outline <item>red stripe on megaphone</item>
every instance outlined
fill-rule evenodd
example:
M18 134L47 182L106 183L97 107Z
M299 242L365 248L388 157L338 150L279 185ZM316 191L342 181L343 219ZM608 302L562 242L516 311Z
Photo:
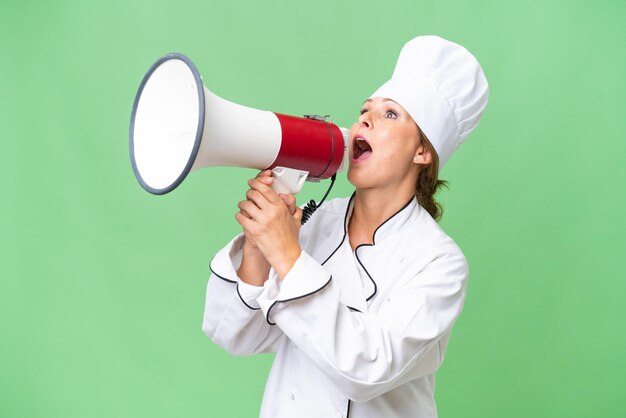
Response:
M327 122L313 119L297 117L275 113L279 120L282 134L280 150L276 159L269 168L282 167L292 168L309 172L309 177L321 179L327 179L336 173L342 162L344 151L344 140L341 130L334 124Z

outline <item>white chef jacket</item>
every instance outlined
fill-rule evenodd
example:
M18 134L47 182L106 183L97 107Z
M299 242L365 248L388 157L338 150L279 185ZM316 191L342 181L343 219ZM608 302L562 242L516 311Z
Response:
M277 352L265 389L260 416L269 418L320 417L380 418L409 417L431 418L437 416L434 398L435 373L442 361L452 326L463 307L468 270L466 260L461 250L414 198L376 229L372 244L359 245L353 253L349 243L347 228L355 196L337 199L326 202L301 229L299 238L302 253L281 283L273 269L263 287L249 285L239 279L236 272L241 262L243 235L237 236L210 261L211 274L207 288L203 330L214 342L236 356L265 352Z

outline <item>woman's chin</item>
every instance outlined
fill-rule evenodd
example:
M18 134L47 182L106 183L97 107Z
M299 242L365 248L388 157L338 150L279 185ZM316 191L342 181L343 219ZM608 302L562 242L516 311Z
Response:
M350 183L357 189L373 187L371 175L370 177L365 171L366 170L361 170L357 167L350 166L347 173L347 178Z

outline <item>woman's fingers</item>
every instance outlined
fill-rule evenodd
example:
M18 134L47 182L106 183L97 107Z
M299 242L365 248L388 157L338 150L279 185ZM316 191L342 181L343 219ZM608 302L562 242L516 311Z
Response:
M248 219L257 220L261 219L265 209L269 209L273 206L275 209L277 204L281 206L284 204L288 209L289 214L293 216L297 211L296 200L293 195L283 194L277 194L271 187L274 180L271 176L271 170L263 170L255 178L248 181L250 188L246 193L246 200L238 203L239 212ZM275 212L272 207L271 212Z
M299 224L301 224L302 216L303 212L301 208L297 206L295 206L295 211L292 215L294 216L298 223Z
M283 201L274 190L273 191L270 184L266 184L260 179L255 178L248 181L250 188L257 191L261 193L265 200L273 204L277 204ZM259 207L262 207L263 201L260 201Z
M258 208L262 209L266 207L269 203L269 202L263 193L255 189L251 188L246 193L246 199L254 203Z
M297 206L296 205L296 200L295 196L288 194L280 193L279 195L283 201L287 206L289 209L289 214L294 215L296 211Z
M268 169L264 170L260 171L255 178L272 178L272 171Z
M246 201L242 201L238 202L238 209L239 207L241 213L250 219L254 219L260 212L260 210L258 206L253 202L249 200L244 200Z
M271 187L271 183L272 185L274 181L274 179L271 174L271 171L267 170L265 170L257 175L254 179L258 180L264 184Z
M252 225L253 221L244 215L240 212L237 212L235 215L236 220L244 229L244 233L248 233L246 232ZM253 239L252 241L256 247L256 244Z

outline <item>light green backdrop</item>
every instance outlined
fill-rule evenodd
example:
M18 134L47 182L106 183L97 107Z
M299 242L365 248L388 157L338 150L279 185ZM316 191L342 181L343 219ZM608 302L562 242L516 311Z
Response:
M402 43L419 34L437 34L463 44L480 59L491 85L490 102L481 124L441 173L452 187L441 195L446 211L442 225L467 253L471 271L468 299L452 336L445 363L438 374L437 399L441 417L626 417L625 235L626 79L626 3L619 1L358 1L270 2L240 1L30 1L4 0L0 3L1 240L0 289L0 417L256 417L271 357L234 358L215 346L200 332L209 258L239 230L233 216L253 170L218 168L192 174L177 191L159 198L143 192L133 177L126 144L133 97L145 71L158 56L175 50L192 57L209 88L226 99L254 107L290 114L331 113L338 125L349 126L356 118L361 101L390 76ZM322 196L326 185L308 185L298 201ZM342 176L331 196L347 196L352 189Z

